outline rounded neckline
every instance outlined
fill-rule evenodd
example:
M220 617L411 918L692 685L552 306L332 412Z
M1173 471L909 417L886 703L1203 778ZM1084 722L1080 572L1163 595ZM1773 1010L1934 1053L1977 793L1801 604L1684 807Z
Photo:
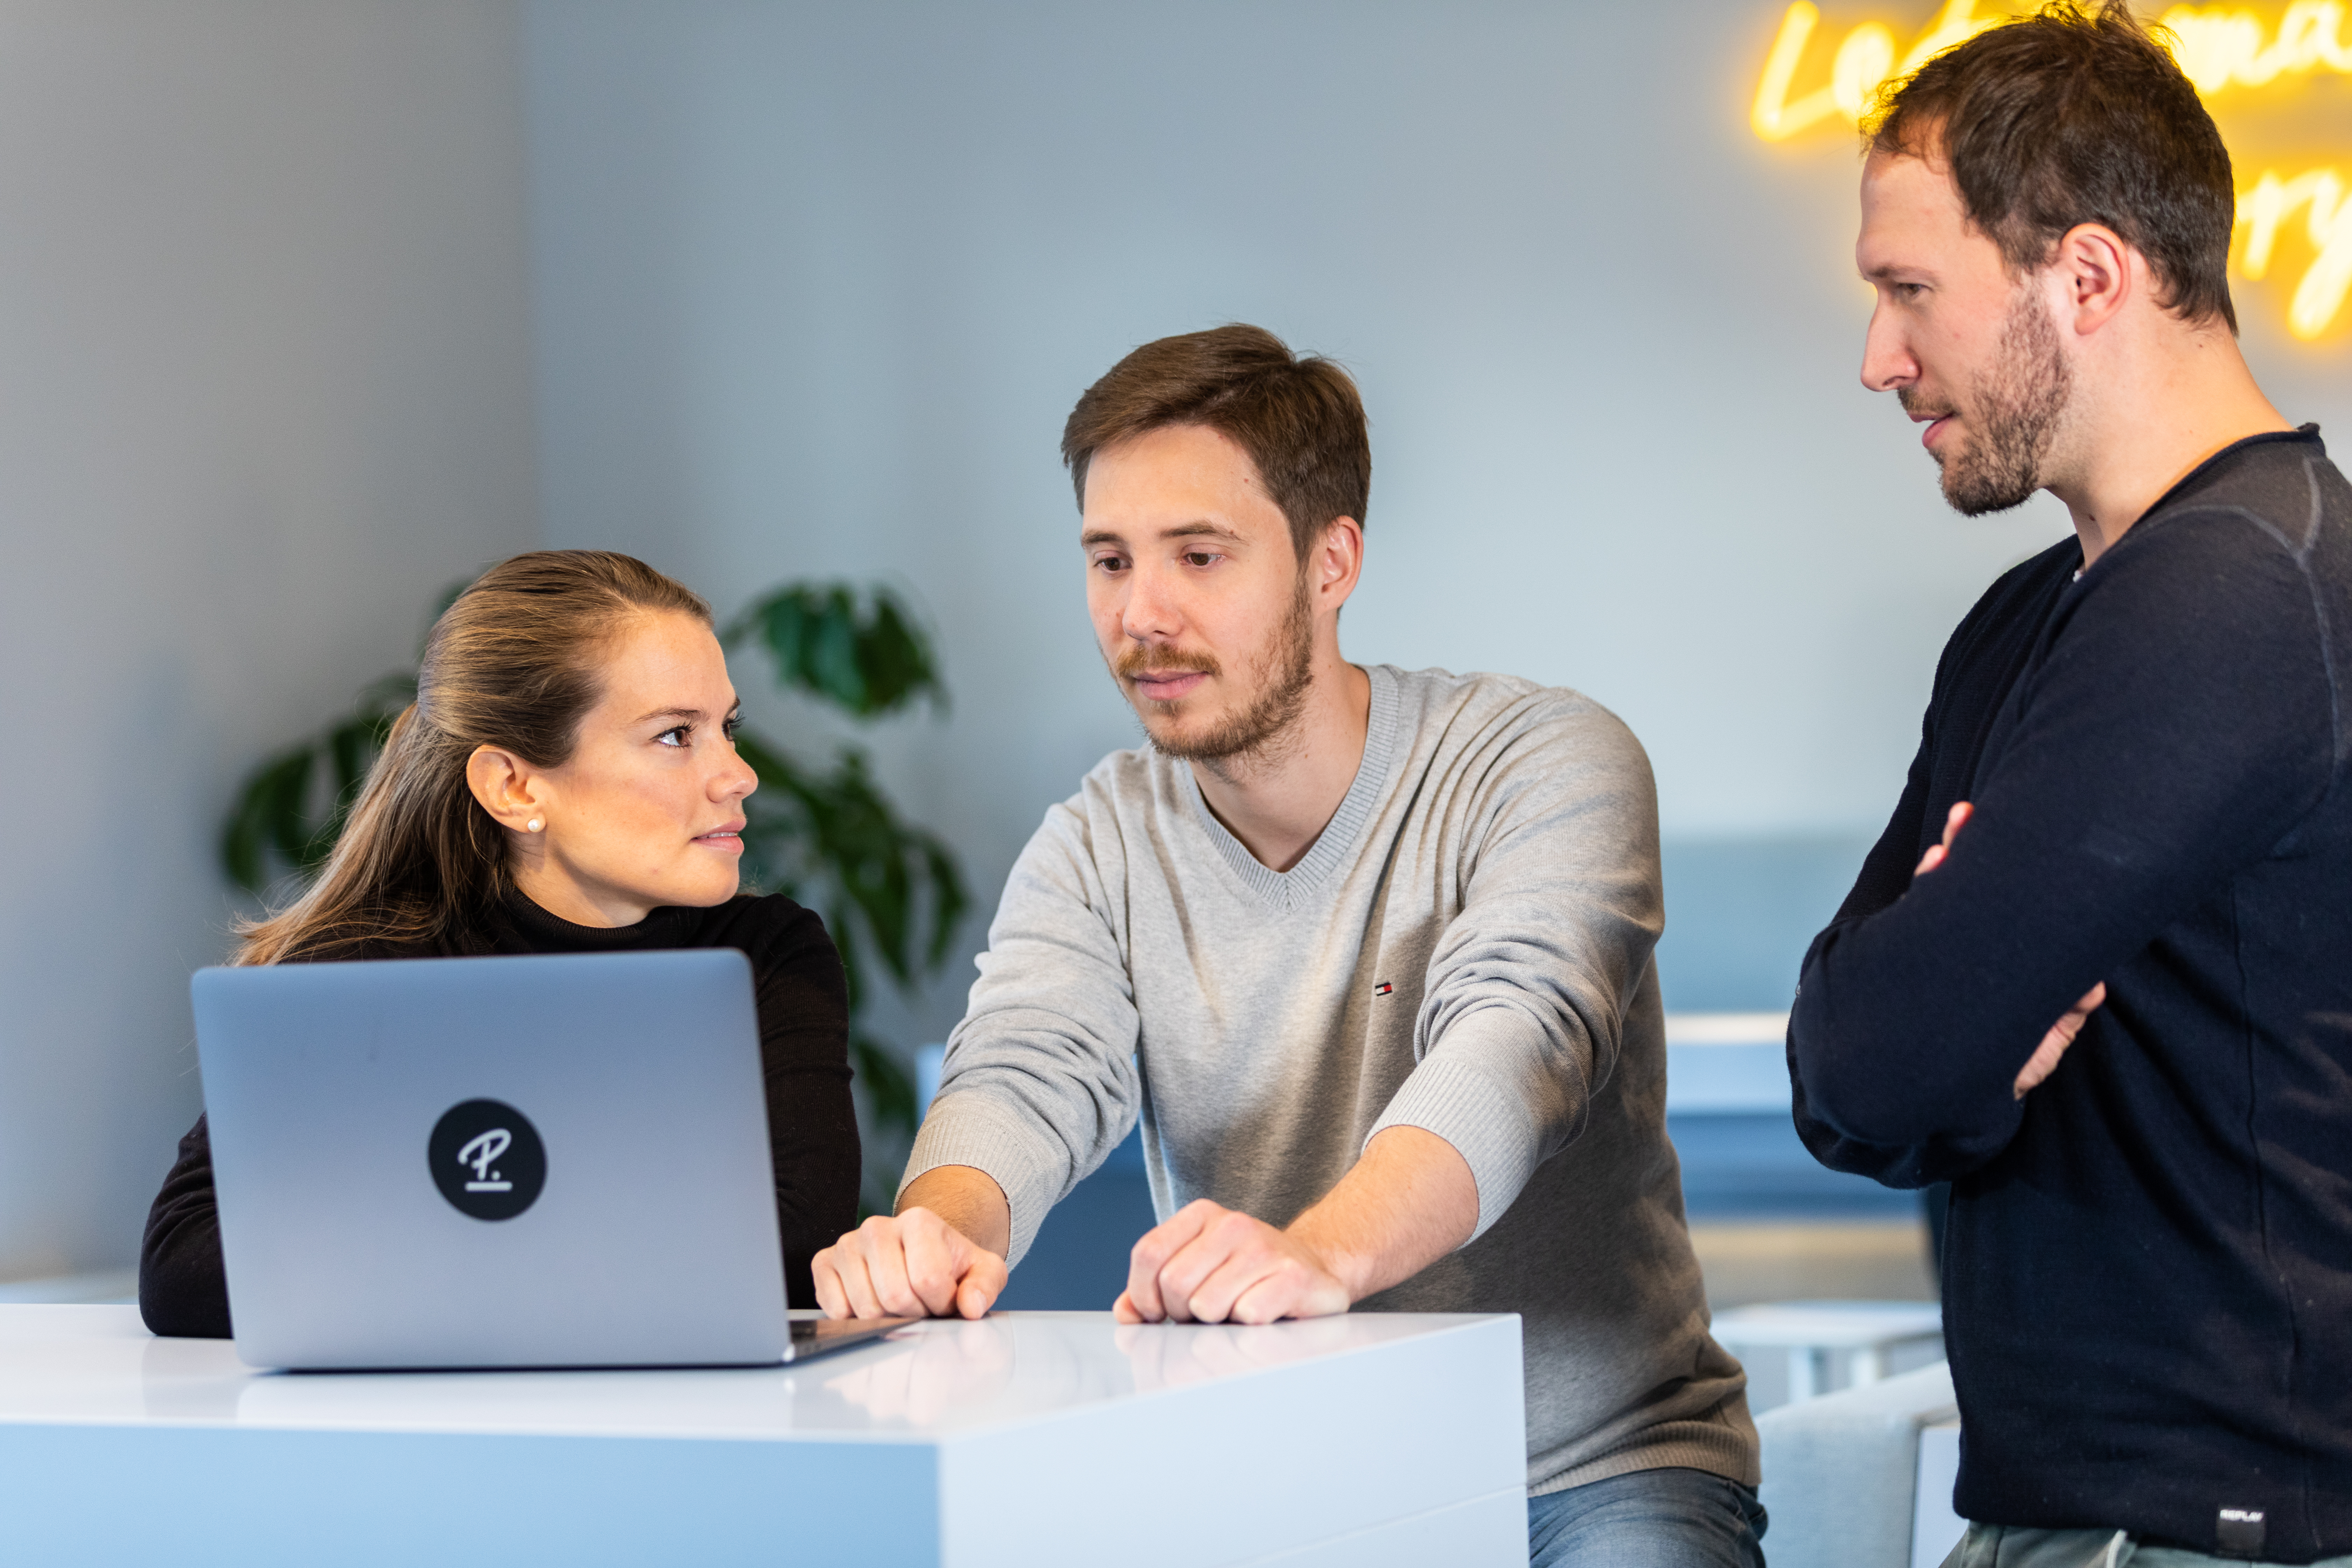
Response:
M509 923L525 938L580 949L618 949L648 945L670 934L670 928L701 911L680 906L657 906L639 921L625 926L593 927L572 922L544 909L519 889L509 889L501 905Z

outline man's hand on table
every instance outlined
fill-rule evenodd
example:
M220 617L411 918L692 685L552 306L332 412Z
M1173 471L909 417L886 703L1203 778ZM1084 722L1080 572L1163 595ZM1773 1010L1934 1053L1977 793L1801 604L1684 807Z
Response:
M2085 1024L2090 1014L2105 1004L2105 992L2103 981L2091 989L2049 1029L2013 1082L2013 1097L2020 1099L2048 1078ZM1970 802L1958 802L1950 808L1941 842L1928 848L1915 873L1915 878L1934 870L1947 859L1955 840L1974 812Z
M1312 1317L1345 1311L1352 1304L1349 1291L1318 1253L1291 1234L1202 1198L1146 1235L1131 1251L1129 1284L1114 1303L1112 1312L1121 1323L1169 1321L1262 1324L1287 1317Z
M969 1167L939 1167L908 1184L897 1215L872 1217L814 1257L812 1271L819 1305L830 1318L983 1316L1002 1293L1009 1276L1003 1253L1009 1243L1009 1205L992 1178Z
M1342 1312L1362 1298L1409 1278L1470 1239L1480 1212L1476 1184L1467 1163L1449 1142L1418 1126L1390 1126L1370 1140L1357 1163L1327 1195L1284 1231L1202 1199L1148 1233L1132 1251L1129 1283L1112 1308L1120 1321L1261 1322ZM812 1260L820 1305L830 1317L983 1315L1004 1289L1011 1221L1009 1203L994 1180L974 1167L949 1165L928 1170L902 1191L897 1216L872 1218Z
M1283 1318L1308 1318L1345 1311L1356 1301L1411 1277L1470 1239L1479 1215L1478 1189L1468 1164L1449 1142L1422 1128L1399 1124L1372 1137L1357 1163L1324 1198L1283 1230L1207 1200L1198 1200L1145 1236L1131 1252L1129 1284L1112 1307L1118 1321L1265 1323Z

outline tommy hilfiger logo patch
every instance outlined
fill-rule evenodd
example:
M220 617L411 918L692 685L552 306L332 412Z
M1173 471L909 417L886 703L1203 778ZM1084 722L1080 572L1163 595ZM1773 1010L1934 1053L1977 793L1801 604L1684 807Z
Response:
M1393 987L1391 983L1378 983L1374 988L1374 995L1386 995L1391 994Z

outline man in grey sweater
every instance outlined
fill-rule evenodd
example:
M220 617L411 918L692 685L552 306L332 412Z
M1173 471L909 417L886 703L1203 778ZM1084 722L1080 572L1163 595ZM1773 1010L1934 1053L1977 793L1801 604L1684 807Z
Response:
M894 1215L872 1219L816 1258L818 1298L832 1315L984 1313L1045 1216L1140 1121L1159 1225L1135 1247L1121 1320L1260 1322L1359 1309L1520 1313L1525 1357L1532 1562L1760 1565L1756 1441L1738 1363L1713 1342L1664 1125L1664 1016L1651 952L1662 925L1654 787L1643 749L1617 719L1579 694L1508 678L1350 666L1339 652L1338 616L1360 575L1370 454L1355 386L1328 360L1297 360L1271 333L1238 325L1146 344L1086 393L1063 443L1079 498L1090 611L1105 658L1151 742L1108 757L1045 820L1013 870Z

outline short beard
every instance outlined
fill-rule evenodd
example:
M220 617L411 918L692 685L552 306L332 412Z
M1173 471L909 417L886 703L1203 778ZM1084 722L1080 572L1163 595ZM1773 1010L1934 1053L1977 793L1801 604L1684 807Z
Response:
M2033 289L2020 287L2006 315L1992 369L1975 388L1964 418L1972 427L1960 451L1948 461L1939 457L1942 492L1955 510L1971 517L2016 508L2043 487L2045 466L2071 395L2071 370L2046 308Z
M1301 573L1296 595L1270 647L1255 668L1257 692L1244 710L1207 732L1190 739L1164 736L1153 729L1150 717L1139 712L1150 742L1164 757L1207 765L1221 776L1228 776L1241 765L1267 763L1280 754L1285 736L1291 731L1304 710L1313 675L1313 618L1306 574ZM1165 662L1155 661L1142 647L1130 647L1113 669L1126 693L1125 680L1146 670L1171 668ZM1175 667L1219 673L1214 659L1203 658Z

